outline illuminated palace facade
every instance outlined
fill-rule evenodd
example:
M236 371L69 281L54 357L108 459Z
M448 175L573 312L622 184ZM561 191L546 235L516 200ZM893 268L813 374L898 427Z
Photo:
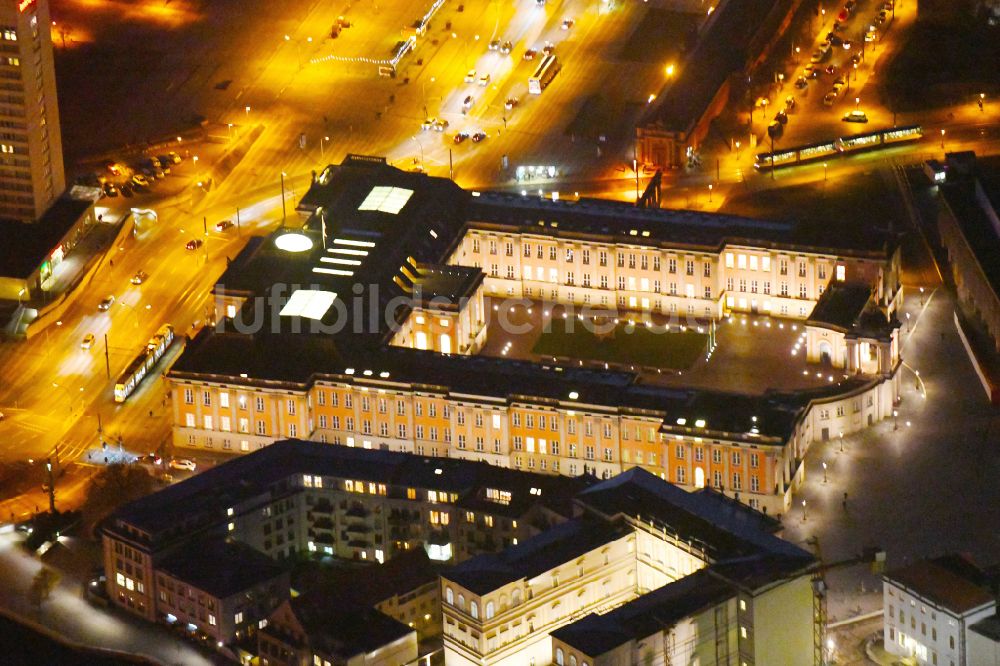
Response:
M821 237L792 224L684 211L652 210L604 201L566 202L460 190L452 181L399 171L380 159L353 156L322 173L297 207L307 219L301 231L252 240L217 283L212 296L220 325L199 332L166 377L173 404L173 443L179 447L247 453L289 436L348 446L487 461L496 466L572 476L588 472L604 479L636 466L688 489L709 486L772 514L786 511L802 476L801 461L811 441L856 431L891 415L897 392L899 362L894 313L900 298L897 251L892 239ZM808 356L842 370L843 381L801 392L751 395L644 385L637 373L476 355L484 344L491 302L510 296L616 312L676 314L678 324L718 319L730 313L758 313L797 319L810 332Z

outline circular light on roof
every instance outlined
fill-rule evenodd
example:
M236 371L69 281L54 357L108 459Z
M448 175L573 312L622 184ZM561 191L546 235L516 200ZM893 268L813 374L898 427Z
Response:
M307 236L300 233L291 232L283 234L275 239L275 245L281 250L292 253L298 253L310 250L313 246L313 241Z

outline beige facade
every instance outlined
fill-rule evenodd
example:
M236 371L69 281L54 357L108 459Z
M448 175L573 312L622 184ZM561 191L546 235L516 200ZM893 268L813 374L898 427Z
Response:
M4 0L0 5L0 71L3 91L0 112L3 119L3 131L0 135L0 219L27 222L36 221L65 188L65 180L62 150L48 0Z

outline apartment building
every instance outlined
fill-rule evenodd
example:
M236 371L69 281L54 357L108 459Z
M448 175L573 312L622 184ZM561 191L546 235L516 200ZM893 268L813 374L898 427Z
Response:
M221 615L231 597L238 603L242 593L264 584L268 589L281 587L260 558L282 561L297 554L336 557L359 561L381 562L415 548L424 548L432 561L453 562L518 543L571 514L571 498L593 480L503 470L479 462L432 458L299 441L283 441L122 507L103 528L102 538L108 597L117 605L152 621L186 621L209 635L239 629L266 616L270 609L253 612L246 607L240 622L228 625L235 612ZM200 539L238 542L257 552L236 552L249 562L240 572L228 571L229 556L201 561ZM391 614L409 613L411 600L377 599ZM210 599L217 609L214 625L208 616ZM236 548L218 543L212 548Z
M972 628L980 623L988 636L988 619L996 615L997 603L990 576L964 555L953 554L919 561L887 572L883 578L884 637L886 649L893 654L914 659L921 666L979 666L988 662L970 653ZM983 641L975 641L982 647Z
M62 150L48 0L4 0L0 5L0 131L0 221L35 222L65 189L65 180Z
M283 231L247 247L228 268L214 289L220 326L196 336L167 376L173 409L175 446L246 453L290 436L333 444L484 461L500 467L573 476L588 472L604 479L636 466L689 488L711 487L774 514L787 510L802 476L801 460L811 441L858 430L891 415L898 391L898 358L891 321L900 297L897 250L891 236L831 234L786 223L690 212L643 209L613 202L565 202L461 190L449 181L398 171L377 158L350 156L341 165L325 168L297 207L309 220L300 232ZM816 331L835 334L883 360L852 364L848 378L812 391L757 396L656 387L630 372L593 372L568 361L548 364L475 356L485 337L486 294L516 296L615 311L653 311L714 320L733 310L806 319L829 288L838 293L849 286L868 292L866 307L885 322L876 341L869 330L834 331L827 322L814 321Z
M586 489L576 497L577 516L520 545L465 561L441 577L447 666L479 664L642 664L648 655L676 651L679 664L715 655L717 663L761 663L813 663L815 642L811 569L815 561L810 554L769 534L774 526L760 515L712 492L686 493L637 468ZM674 641L674 624L683 624L688 635ZM667 624L658 608L676 616ZM706 644L693 650L688 637ZM626 647L645 638L644 648ZM720 662L720 651L733 655ZM629 621L642 613L648 620ZM639 634L630 639L626 626ZM649 643L654 634L659 646Z

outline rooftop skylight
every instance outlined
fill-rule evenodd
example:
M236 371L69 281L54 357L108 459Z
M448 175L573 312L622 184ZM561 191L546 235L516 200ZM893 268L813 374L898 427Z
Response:
M375 186L359 206L358 210L368 211L367 210L384 212L396 215L406 204L414 192L409 189L385 186Z
M327 291L298 289L294 291L280 312L280 316L301 317L317 320L322 318L336 299L336 293Z

